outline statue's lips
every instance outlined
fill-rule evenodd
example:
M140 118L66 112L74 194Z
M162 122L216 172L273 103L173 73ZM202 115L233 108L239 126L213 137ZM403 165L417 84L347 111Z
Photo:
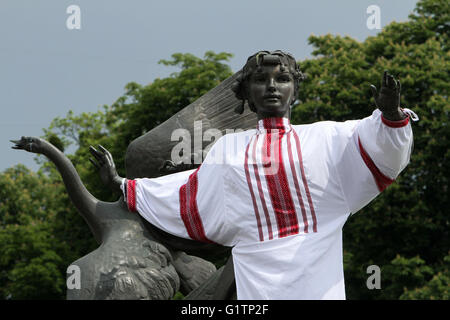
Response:
M282 98L279 96L275 95L272 95L264 97L264 100L272 102L276 102L280 100Z

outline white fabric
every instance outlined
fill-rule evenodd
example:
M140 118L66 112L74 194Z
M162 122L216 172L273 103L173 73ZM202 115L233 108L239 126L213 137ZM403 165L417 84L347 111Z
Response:
M342 228L350 213L355 213L378 195L381 189L368 165L360 153L365 151L379 170L384 182L393 180L409 162L413 137L410 123L400 127L390 127L382 122L380 110L375 110L372 115L364 119L342 122L325 121L306 125L290 125L288 119L269 119L265 123L260 119L257 129L225 135L214 144L200 168L153 179L136 179L136 208L139 213L152 224L165 231L184 238L211 241L232 247L238 299L345 299L342 247ZM180 194L188 195L187 209L183 207ZM272 129L264 128L268 123ZM364 150L360 151L359 142Z

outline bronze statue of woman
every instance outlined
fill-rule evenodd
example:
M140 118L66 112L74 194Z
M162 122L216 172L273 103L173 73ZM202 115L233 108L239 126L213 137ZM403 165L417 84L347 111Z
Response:
M225 291L224 299L233 295L230 289L234 275L237 299L345 299L342 257L342 228L348 217L366 205L389 185L408 164L413 138L409 119L413 112L400 106L400 82L386 72L382 76L380 92L371 85L377 109L365 119L342 122L325 121L304 125L290 124L290 109L296 99L300 83L304 78L293 56L281 51L260 51L249 58L232 87L235 96L243 102L235 110L242 114L245 102L257 116L256 128L226 135L216 141L200 167L155 178L123 178L118 176L111 154L103 147L90 149L103 182L124 196L115 203L104 203L93 198L84 188L71 164L56 148L39 138L22 138L13 148L44 154L57 164L73 201L103 245L80 263L94 275L87 281L90 285L82 295L97 298L122 298L125 293L130 298L165 298L178 288L179 274L200 274L191 289L207 291L213 289ZM232 258L222 274L208 267L207 262L190 256L194 268L183 268L186 264L176 262L168 250L157 242L151 230L155 227L173 236L206 243L213 246L232 247ZM159 296L152 291L164 290ZM94 294L93 289L105 295ZM105 266L98 262L108 261Z

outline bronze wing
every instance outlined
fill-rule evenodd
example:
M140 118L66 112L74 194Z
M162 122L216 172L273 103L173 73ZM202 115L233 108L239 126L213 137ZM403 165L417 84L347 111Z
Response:
M173 148L180 141L171 141L171 136L173 131L179 128L187 129L191 135L191 144L193 152L194 136L194 130L200 130L199 125L194 129L194 123L201 121L201 138L205 131L211 128L215 128L219 130L224 134L226 129L240 129L245 130L255 127L257 122L256 114L251 112L247 106L243 114L238 114L233 110L242 103L237 99L231 89L231 85L240 73L240 71L223 81L223 82L155 128L143 135L132 141L128 147L125 158L126 175L129 179L145 177L151 178L163 175L159 171L165 160L171 159L171 152ZM205 148L210 142L206 140L201 148Z

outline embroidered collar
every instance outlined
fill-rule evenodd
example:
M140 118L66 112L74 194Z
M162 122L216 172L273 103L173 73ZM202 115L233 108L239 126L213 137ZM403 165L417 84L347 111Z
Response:
M290 121L288 118L284 117L271 117L273 118L268 118L262 119L258 121L257 128L258 132L264 132L266 131L270 133L272 131L289 131L291 130L291 126Z

